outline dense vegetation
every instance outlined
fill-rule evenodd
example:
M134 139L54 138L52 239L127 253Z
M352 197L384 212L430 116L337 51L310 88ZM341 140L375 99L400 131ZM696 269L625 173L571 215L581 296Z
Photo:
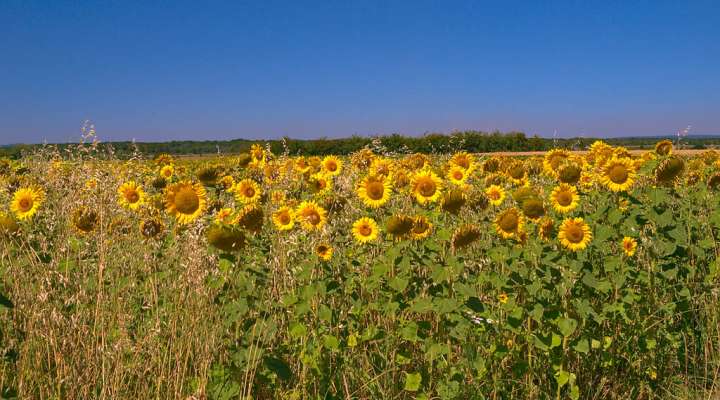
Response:
M554 149L541 156L519 158L468 154L397 154L377 144L346 157L289 156L256 146L240 156L178 160L171 157L116 159L97 143L60 151L52 145L14 161L0 160L0 398L31 399L708 399L717 397L720 368L720 203L720 157L712 150L695 157L677 156L667 141L640 155L596 142L585 155Z
M281 154L286 151L291 155L326 155L330 154L345 155L355 152L377 141L385 148L396 153L418 152L427 153L451 153L457 151L480 152L513 151L545 151L554 147L581 150L585 150L596 138L547 139L536 136L528 137L523 133L517 132L502 133L498 132L489 133L476 131L467 131L448 134L429 134L417 137L397 135L381 136L375 138L355 136L348 138L304 140L285 138L281 140L249 140L241 139L225 141L175 141L155 143L114 142L110 144L118 157L127 157L137 152L150 155L164 153L178 155L236 154L248 151L253 144L268 145L273 153ZM660 139L656 137L630 137L606 139L609 144L631 148L650 148ZM720 137L691 137L683 139L684 144L689 148L703 149L720 145ZM0 157L19 158L23 152L36 150L41 145L14 145L0 148ZM73 145L60 143L59 148L64 149Z

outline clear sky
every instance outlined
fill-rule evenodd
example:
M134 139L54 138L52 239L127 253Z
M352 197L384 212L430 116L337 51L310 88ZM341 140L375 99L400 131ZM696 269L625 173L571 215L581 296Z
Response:
M690 124L694 134L720 134L720 1L419 1L140 1L0 0L0 143L77 140L83 120L92 119L102 140L158 141L175 139L306 138L395 133L412 134L460 129L517 130L550 137L556 129L560 137L670 134Z

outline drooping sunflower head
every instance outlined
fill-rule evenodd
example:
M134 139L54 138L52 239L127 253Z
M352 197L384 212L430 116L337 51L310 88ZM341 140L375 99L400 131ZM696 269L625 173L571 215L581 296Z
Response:
M631 257L635 254L638 245L636 239L627 236L623 238L622 244L623 250L626 256Z
M165 188L169 181L161 176L158 176L153 178L150 184L153 188L157 190L161 190Z
M453 214L457 215L465 204L467 203L467 197L465 193L461 190L456 188L446 193L442 196L441 207L443 211Z
M236 163L238 167L243 168L247 168L252 161L253 161L252 156L248 153L242 153L240 154L239 154L236 160Z
M383 177L387 177L391 175L395 168L393 160L387 158L379 157L375 157L370 166L370 174Z
M159 237L163 232L165 228L164 225L160 219L155 217L150 217L152 218L147 218L141 221L139 228L142 236L147 239L155 239Z
M170 165L174 163L174 160L172 156L168 154L164 153L159 153L155 158L155 162L159 165Z
M411 178L407 171L403 169L397 169L391 177L392 179L392 185L394 189L399 191L404 190L409 186L411 182Z
M582 171L581 167L577 164L573 162L567 162L559 167L558 172L558 178L560 182L569 184L573 185L577 184L580 178Z
M79 206L73 211L71 219L72 225L77 232L81 234L86 234L90 233L95 230L99 220L98 213L84 206Z
M322 168L328 175L336 176L340 174L342 170L342 161L338 157L334 156L326 156L322 161Z
M235 221L238 226L246 230L257 234L262 228L264 220L264 213L262 208L254 204L249 204L242 208L238 213L237 219Z
M171 215L175 217L179 224L188 224L194 221L204 213L207 207L206 192L202 185L188 181L183 181L168 186L165 191L165 207L167 212Z
M533 187L529 186L521 186L512 193L512 198L518 203L516 204L522 205L525 200L529 198L538 197L538 193Z
M589 226L584 221L582 218L570 218L564 220L559 228L558 237L562 245L566 248L572 251L578 251L586 248L592 238L592 233Z
M32 218L37 212L44 200L44 191L41 189L30 187L17 189L14 193L10 206L10 210L14 213L17 219L23 220Z
M485 195L488 199L491 205L498 206L502 204L506 196L504 189L498 185L491 185L485 189Z
M506 174L514 184L519 185L524 184L527 180L527 171L523 162L521 161L514 161L509 164L506 170Z
M524 225L524 218L518 209L513 207L514 208L509 208L499 213L496 217L494 223L497 233L502 237L506 239L518 236L522 230Z
M121 184L118 190L119 199L118 200L119 204L127 208L133 210L137 210L143 203L144 205L145 195L143 189L136 183L132 181Z
M297 219L305 230L320 230L325 224L327 219L326 217L327 213L325 209L321 207L312 201L303 201L297 208L295 214Z
M365 205L370 207L377 208L383 206L390 199L391 185L389 179L379 175L369 175L361 180L358 185L357 192L358 195Z
M466 224L456 229L452 237L451 242L452 249L456 251L469 246L479 239L481 232L479 227L475 225L471 224Z
M411 217L403 215L394 215L389 217L385 225L387 232L392 235L394 239L399 239L403 238L409 234L412 230L414 225L414 221Z
M656 143L655 148L655 153L661 156L665 156L670 155L672 154L673 146L672 142L669 140L665 139Z
M367 243L373 241L377 238L379 233L379 229L377 224L374 219L368 217L364 217L357 220L353 223L352 230L353 235L358 242L363 243Z
M708 188L712 190L716 190L720 188L720 172L715 172L708 177L707 184Z
M14 234L19 231L20 228L15 219L10 215L4 212L0 212L0 235L10 235Z
M412 239L417 240L427 238L430 234L432 230L432 225L426 217L422 215L415 217L413 223L413 227L411 231Z
M606 162L602 169L601 173L599 177L602 183L611 190L615 192L626 191L632 186L636 178L635 164L628 158L612 158Z
M524 215L529 219L534 221L545 215L545 210L544 205L542 199L535 197L531 197L526 199L522 203L522 210Z
M294 228L295 218L294 211L290 207L284 206L281 207L272 214L272 220L276 228L281 231L285 231Z
M326 243L319 243L315 248L315 252L317 256L321 259L325 261L327 261L331 260L333 254L333 250L332 246Z
M438 176L434 172L427 170L416 172L412 180L412 192L417 202L421 204L424 204L437 201L440 197L442 186L442 182Z
M208 186L214 186L217 182L220 177L220 170L218 166L212 165L207 165L200 168L197 172L197 178L203 185Z
M658 166L656 170L656 181L660 184L670 184L674 183L676 179L682 175L685 169L685 164L683 160L679 157L671 156L663 161Z
M218 249L225 252L233 252L241 250L246 245L246 238L244 232L240 229L236 227L225 225L219 225L215 224L210 226L206 232L206 237L209 244Z
M540 238L546 241L551 240L554 236L554 220L548 217L543 217L538 224L538 234Z
M486 174L490 174L498 172L501 164L499 159L496 157L491 157L483 162L482 167L483 172Z
M419 170L425 167L430 163L430 158L425 154L419 153L415 153L408 156L404 159L404 163L409 169L414 170Z
M557 212L566 213L573 211L579 205L579 198L576 187L565 183L562 183L554 188L550 196L553 207Z

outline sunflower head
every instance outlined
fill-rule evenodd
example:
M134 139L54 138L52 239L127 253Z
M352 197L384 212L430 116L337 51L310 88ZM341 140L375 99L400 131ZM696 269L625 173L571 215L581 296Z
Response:
M30 188L20 188L15 191L10 205L10 209L19 220L31 219L37 212L45 197L43 189L28 187Z
M452 237L451 242L452 249L455 251L469 246L475 242L480 237L481 233L480 228L475 225L471 224L467 224L460 227L455 231Z
M716 172L709 176L709 177L707 181L707 185L709 189L714 190L718 190L720 187L720 172Z
M322 161L322 169L328 174L332 176L336 176L340 174L342 170L342 161L338 157L334 156L326 156Z
M600 179L603 184L611 190L615 192L626 191L633 185L636 177L635 164L628 158L612 158L606 162L601 172Z
M121 184L118 190L119 200L118 199L119 204L127 208L133 210L137 210L143 203L144 205L145 195L143 189L136 183L132 181Z
M671 141L666 139L656 143L655 148L655 153L661 156L665 156L670 155L672 154L673 146Z
M456 153L452 156L450 160L450 164L458 166L466 170L473 170L475 167L475 156L465 151Z
M489 174L498 172L500 168L500 161L499 159L495 157L491 157L483 162L482 167L482 169L485 174Z
M248 177L235 184L232 190L234 194L237 201L241 203L248 204L256 203L260 201L262 195L262 191L258 183Z
M330 176L323 173L316 173L309 177L308 182L310 189L313 193L317 195L326 193L330 191L332 187L332 180L328 177Z
M420 215L415 217L413 223L413 227L411 231L412 238L415 240L418 240L426 238L429 236L432 230L432 225L429 221L425 216Z
M522 204L522 210L524 215L528 218L532 220L536 220L545 215L545 210L544 205L542 199L535 197L531 197L524 200Z
M503 211L496 216L494 223L497 233L505 239L519 236L519 233L523 230L524 222L523 216L518 209L513 207Z
M456 185L463 185L466 181L468 177L467 170L457 165L454 165L449 168L446 176L448 180L452 183Z
M15 219L10 215L0 211L0 234L5 235L10 235L14 234L19 231L20 228Z
M165 207L167 212L175 217L180 224L189 224L201 216L205 211L207 206L206 195L206 191L202 185L188 181L183 181L168 186L165 191Z
M386 231L390 234L396 239L402 238L409 234L413 228L414 224L413 218L403 215L392 215L386 222Z
M582 169L576 163L572 162L568 162L560 166L558 170L558 178L560 182L569 184L574 185L579 181L582 171Z
M241 250L245 246L246 242L245 235L242 230L235 227L224 225L213 225L206 231L206 237L209 244L218 249L225 252L233 252Z
M264 217L263 209L253 204L249 204L251 205L246 205L243 209L239 211L236 221L236 224L240 227L246 230L254 233L258 233L262 229Z
M579 205L579 198L576 187L565 183L562 183L554 188L551 194L551 200L553 207L557 212L566 213L573 211Z
M506 196L504 189L498 185L491 185L485 189L485 195L489 201L492 206L498 206L502 204Z
M332 246L326 243L322 243L318 245L317 245L315 249L315 252L317 256L321 259L325 261L329 261L332 257L333 253L333 249Z
M442 186L442 182L438 176L434 172L427 170L416 172L412 180L412 191L414 196L418 203L423 204L437 201L440 197Z
M635 254L638 245L636 240L634 238L625 236L623 239L622 244L623 250L626 256L631 257Z
M375 240L378 236L379 231L378 226L374 219L368 217L364 217L357 220L353 223L352 229L352 233L356 240L361 243L367 243Z
M157 176L152 179L151 183L150 183L153 188L157 190L161 190L165 188L166 187L168 183L167 179L161 176Z
M538 197L536 190L529 186L521 186L513 192L512 196L515 201L520 205L527 199L531 198Z
M163 232L165 228L164 225L160 219L155 217L151 217L143 220L140 224L139 228L142 236L147 239L155 239L159 237Z
M506 170L507 176L511 179L513 183L519 185L525 182L527 178L527 171L522 161L514 161L509 164Z
M276 228L281 231L285 231L294 228L295 218L294 211L290 207L284 206L275 211L272 215L272 220Z
M174 173L174 167L172 164L168 164L162 166L159 171L159 175L161 178L168 179L172 178L172 177Z
M677 178L681 176L684 171L685 167L685 163L681 158L672 156L662 161L658 166L656 170L656 181L660 184L670 184L674 183Z
M463 191L459 189L453 189L443 195L441 206L444 211L457 215L460 211L467 201L467 197Z
M99 219L97 213L93 210L91 210L84 206L80 206L73 211L71 219L72 225L77 232L83 234L87 234L93 231L96 227Z
M365 205L375 208L381 207L383 205L390 199L390 194L391 188L389 179L379 175L369 175L360 181L357 190L358 195Z
M159 153L161 154L156 155L154 159L157 165L170 165L174 163L174 160L172 156L168 154L164 153Z
M547 241L551 240L554 236L554 220L548 217L543 217L540 221L538 225L538 233L541 239Z
M327 219L326 217L327 213L325 209L321 207L312 201L306 201L298 205L295 215L297 220L301 223L303 228L307 230L320 230L325 224Z
M214 186L217 182L220 177L220 168L216 166L212 165L204 166L197 171L197 178L203 185L208 186Z
M546 153L544 158L543 165L543 169L546 174L553 177L557 176L558 171L559 167L563 165L570 157L570 153L564 149L552 149Z
M558 237L562 245L566 248L572 251L578 251L586 248L592 237L592 233L589 227L582 218L570 218L564 220L559 228Z
M236 160L238 167L243 168L247 168L249 165L253 160L253 159L249 153L243 153L239 154Z

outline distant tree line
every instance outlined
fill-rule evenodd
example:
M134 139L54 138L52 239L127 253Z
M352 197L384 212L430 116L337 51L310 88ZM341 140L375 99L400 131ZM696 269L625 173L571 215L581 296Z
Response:
M523 132L497 132L463 131L449 134L432 133L421 136L405 136L397 134L373 137L326 138L307 140L285 138L277 140L252 140L240 139L224 141L189 141L149 142L143 143L123 142L102 143L98 146L110 146L117 157L128 157L137 152L149 156L164 153L179 155L234 154L245 152L254 144L269 146L274 154L306 155L349 154L366 147L377 148L392 153L449 153L463 150L471 152L524 151L543 151L556 147L578 150L586 149L597 138L576 138L550 139L537 136L527 137ZM667 137L657 137L635 137L603 139L606 143L633 148L650 148L659 140ZM701 148L720 146L720 137L684 137L683 144L690 148ZM0 147L0 157L18 158L25 152L32 151L43 145L13 145ZM65 143L53 145L62 150L78 144Z

